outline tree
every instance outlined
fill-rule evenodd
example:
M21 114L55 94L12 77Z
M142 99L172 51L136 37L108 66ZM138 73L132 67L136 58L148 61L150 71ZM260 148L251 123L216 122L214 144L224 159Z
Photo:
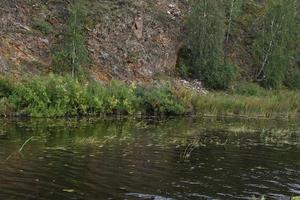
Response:
M261 65L256 76L256 80L261 83L266 87L271 89L275 89L279 87L283 82L288 70L291 66L290 62L292 57L295 52L295 43L298 33L298 26L296 14L296 0L269 0L266 5L266 11L261 28L261 33L255 43L256 53L261 61Z
M202 0L200 1L195 1L192 11L188 19L187 25L188 29L188 43L191 49L192 55L192 69L194 76L201 79L207 87L214 89L226 89L233 76L233 69L230 65L226 65L224 61L224 50L225 28L225 11L223 2L219 0Z
M228 20L228 24L226 36L226 45L227 45L229 41L229 37L232 30L232 25L234 21L239 15L241 11L244 0L225 0L225 4L226 10L228 12L226 12Z
M70 68L73 77L80 74L82 71L82 66L89 63L89 59L88 52L85 45L85 38L84 27L86 16L86 10L83 0L73 0L69 7L69 18L67 22L67 26L64 39L64 43L63 50L56 54L56 59L60 67Z

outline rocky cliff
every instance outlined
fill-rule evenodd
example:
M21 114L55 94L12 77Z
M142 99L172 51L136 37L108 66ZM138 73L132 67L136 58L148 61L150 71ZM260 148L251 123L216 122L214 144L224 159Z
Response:
M87 22L85 27L86 33L86 44L91 59L91 63L86 70L96 79L105 81L114 78L130 81L135 80L145 82L151 80L156 76L160 74L167 74L173 72L176 64L178 51L182 44L181 39L181 35L183 31L183 20L189 9L189 3L185 0L86 0L88 13ZM33 74L40 74L47 73L52 70L52 60L55 47L60 44L68 15L68 8L69 2L64 0L0 0L0 73L10 74L16 77Z

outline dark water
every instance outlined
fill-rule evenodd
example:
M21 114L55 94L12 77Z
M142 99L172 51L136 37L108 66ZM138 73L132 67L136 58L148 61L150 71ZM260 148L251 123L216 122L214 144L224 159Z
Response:
M86 120L62 120L0 121L0 199L7 200L13 199L28 200L34 199L59 200L70 200L83 199L87 200L118 199L138 200L149 199L161 200L184 199L247 199L260 198L264 196L268 199L289 199L293 196L300 196L300 122L294 122L232 119L219 120L213 119L186 119L152 120L107 120L103 121Z

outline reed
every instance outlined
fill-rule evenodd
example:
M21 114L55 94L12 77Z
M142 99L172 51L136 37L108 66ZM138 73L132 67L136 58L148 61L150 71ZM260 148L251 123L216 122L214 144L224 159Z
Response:
M222 92L211 93L211 94L204 96L199 96L193 99L193 105L197 113L203 114L222 115L234 115L254 117L260 117L275 118L277 117L294 118L300 115L300 94L294 91L280 90L282 91L270 92L266 92L266 95L262 96L248 96L236 94L229 94Z

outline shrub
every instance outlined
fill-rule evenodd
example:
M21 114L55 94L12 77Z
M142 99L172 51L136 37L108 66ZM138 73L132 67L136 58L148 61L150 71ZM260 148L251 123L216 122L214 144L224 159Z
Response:
M15 89L9 99L19 113L26 114L35 117L49 117L70 116L90 114L126 114L131 115L139 111L143 111L145 115L150 113L165 114L184 114L188 100L184 96L178 97L177 94L173 93L169 87L165 87L153 88L155 87L137 88L135 84L127 85L119 81L111 81L108 85L103 86L96 82L81 82L69 76L60 76L50 75L46 77L36 77L27 80L19 84Z
M132 114L136 112L137 111L138 103L138 99L136 95L135 94L135 88L136 90L135 84L130 84L132 85L128 86L121 82L117 81L111 81L107 87L105 103L106 112L109 113L114 113L119 112L125 114Z
M225 90L229 88L230 83L232 83L236 76L236 69L234 65L226 64L224 64L220 67L214 68L210 68L210 70L204 70L202 73L201 78L206 87L210 88L211 89L221 90Z
M171 91L167 86L162 86L158 88L154 87L139 88L137 91L137 94L140 98L140 107L143 109L144 113L157 114L174 114L178 115L183 114L185 113L185 109L183 105L181 104L177 98Z
M14 86L12 82L8 79L4 77L0 76L0 98L5 97L7 97L12 94L12 92L14 88Z
M93 81L88 85L87 90L87 97L86 95L88 106L89 104L89 108L88 112L92 114L100 114L105 112L105 107L104 109L105 104L105 100L107 97L107 89L98 83L94 81Z
M0 98L0 116L4 116L11 115L14 113L14 107L11 103L8 98L4 97L5 98Z
M286 82L287 86L292 89L295 89L300 90L300 72L295 72L294 74L290 75L290 77Z
M38 78L35 78L31 80L33 81L29 81L23 84L18 85L18 86L11 97L12 102L13 102L17 109L26 112L30 113L32 115L36 115L41 112L47 110L47 104L49 101L48 97L46 93L45 83L42 79Z
M185 63L179 63L181 64L177 65L177 71L179 76L185 79L188 79L189 78L191 74L190 70L190 66L189 68Z
M48 116L57 116L74 115L87 114L88 106L86 98L86 86L74 79L70 77L63 77L51 75L47 77L36 77L26 81L18 85L15 90L13 94L10 98L14 105L16 106L17 110L25 113L35 117Z
M180 49L178 53L178 57L176 65L176 70L178 75L183 78L185 79L190 78L192 74L192 70L191 66L193 65L192 62L191 55L192 57L191 52L187 47L184 47Z
M194 109L193 108L192 101L195 96L197 96L198 95L188 89L184 87L176 87L178 88L172 87L171 90L172 93L184 108L185 110L185 112L193 112Z

